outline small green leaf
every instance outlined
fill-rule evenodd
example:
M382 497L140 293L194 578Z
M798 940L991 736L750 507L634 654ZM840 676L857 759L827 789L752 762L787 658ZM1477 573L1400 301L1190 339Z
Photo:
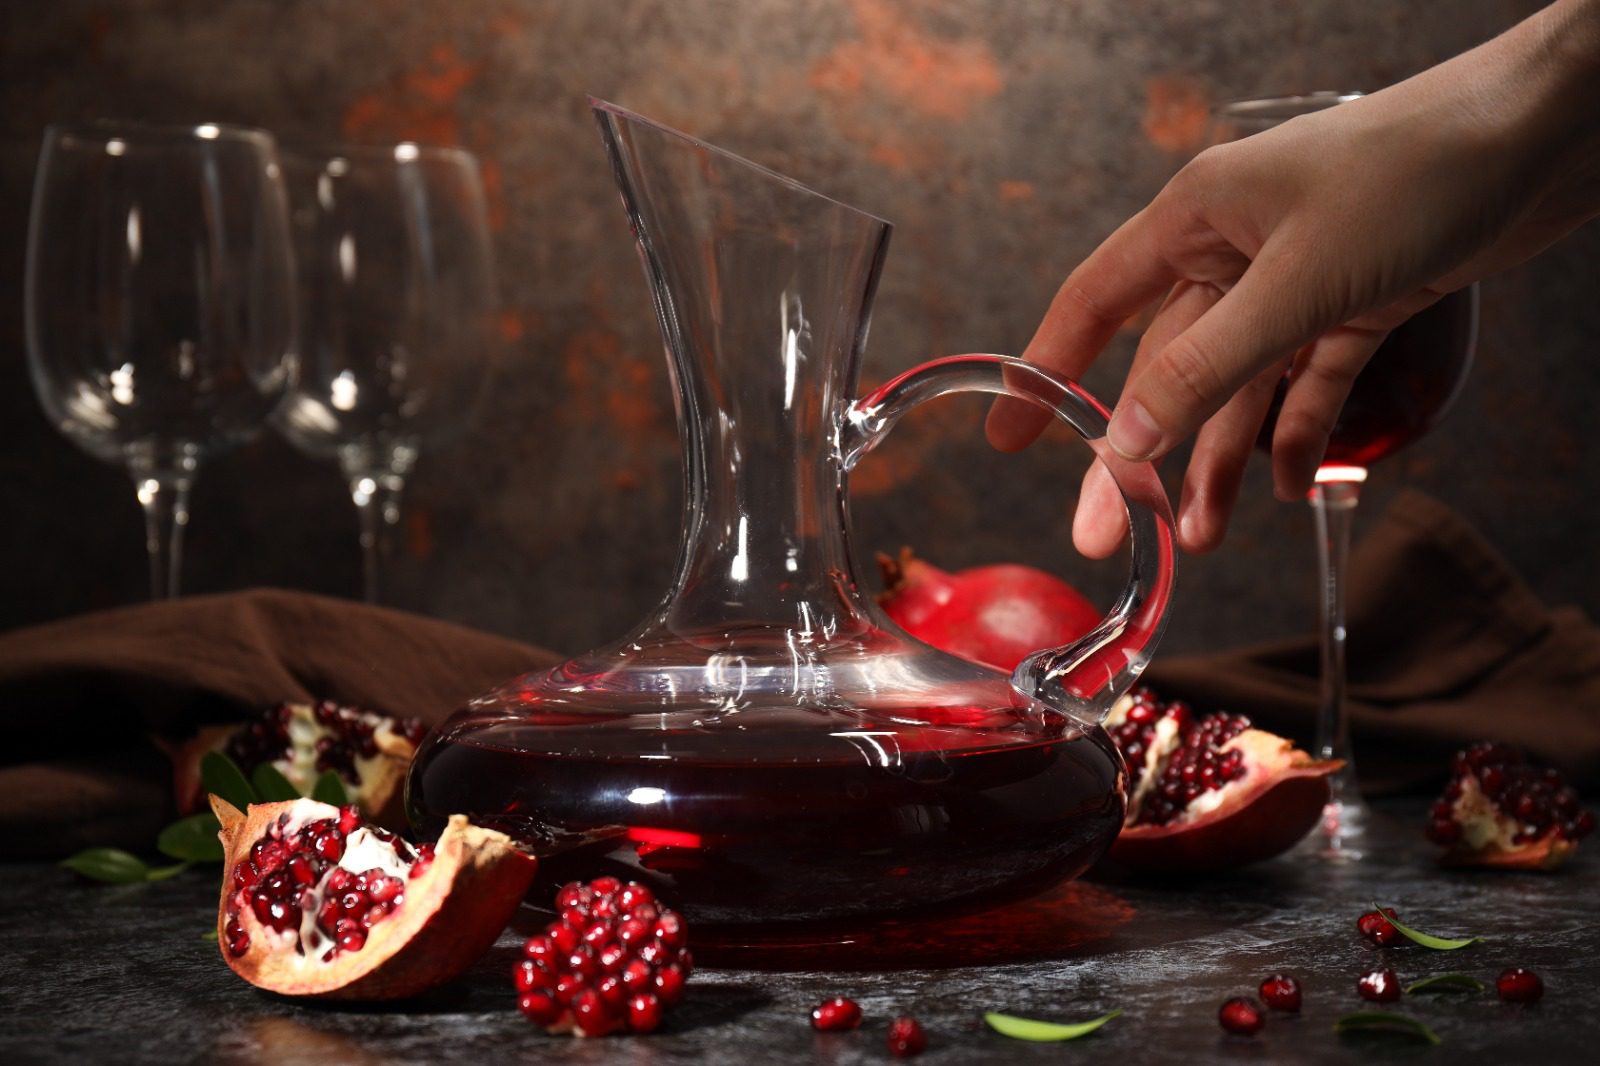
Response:
M335 770L327 770L322 773L315 783L310 798L336 806L344 806L350 803L348 793L343 782Z
M1443 938L1420 932L1410 928L1394 918L1381 906L1375 905L1376 909L1387 917L1390 923L1404 936L1416 943L1435 950L1456 950L1481 941L1481 936L1462 939L1453 939Z
M145 880L152 881L167 880L186 870L190 864L186 861L168 866L148 869Z
M1061 1041L1079 1038L1096 1030L1122 1013L1119 1008L1092 1020L1080 1023L1064 1024L1041 1021L992 1012L983 1014L984 1020L991 1028L1005 1036L1015 1039L1039 1042Z
M213 928L201 934L201 940L212 942L217 942L219 938L217 930Z
M193 862L218 862L224 859L223 845L218 837L220 826L214 814L207 811L177 821L163 829L157 838L156 847L164 854L173 858Z
M263 802L274 802L291 801L301 798L301 792L271 763L263 762L256 767L251 778L256 792Z
M83 850L61 861L60 865L92 880L110 884L126 884L146 881L150 868L138 857L119 849L100 847Z
M236 763L221 752L208 752L203 756L200 764L202 785L206 792L215 794L244 813L251 803L260 802L252 786Z
M1433 1045L1441 1044L1441 1040L1431 1029L1419 1020L1403 1015L1377 1011L1351 1013L1342 1017L1335 1023L1334 1030L1340 1034L1359 1032L1388 1033L1422 1039Z
M1412 983L1404 989L1406 994L1412 994L1421 991L1469 991L1475 993L1483 992L1485 987L1480 981L1466 974L1450 973L1425 978Z

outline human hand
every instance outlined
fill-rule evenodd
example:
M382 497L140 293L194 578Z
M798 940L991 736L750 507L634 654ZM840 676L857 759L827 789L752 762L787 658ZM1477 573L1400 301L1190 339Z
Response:
M1279 498L1296 499L1308 490L1350 386L1391 329L1444 294L1533 255L1600 209L1600 128L1591 112L1600 61L1600 2L1563 0L1488 44L1377 94L1299 117L1251 137L1208 149L1179 172L1150 204L1116 231L1066 279L1023 357L1076 379L1126 320L1166 294L1138 348L1108 434L1111 447L1131 459L1159 459L1191 434L1196 437L1178 508L1179 543L1188 551L1208 551L1222 540L1251 450L1284 373L1289 384L1272 439L1273 482ZM1096 463L1086 477L1074 526L1074 542L1089 556L1109 555L1122 538L1126 521L1104 468ZM1036 410L1002 398L990 412L988 438L1003 451L1025 447L1046 421Z

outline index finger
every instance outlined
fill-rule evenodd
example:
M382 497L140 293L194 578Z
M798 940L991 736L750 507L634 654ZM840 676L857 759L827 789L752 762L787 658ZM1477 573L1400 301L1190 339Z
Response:
M1166 292L1179 278L1160 251L1160 230L1151 205L1129 219L1101 243L1063 282L1022 357L1027 361L1075 380L1085 372L1125 321ZM1017 451L1033 441L1049 421L1049 413L1023 401L1001 396L991 408L985 427L990 444L1003 451Z

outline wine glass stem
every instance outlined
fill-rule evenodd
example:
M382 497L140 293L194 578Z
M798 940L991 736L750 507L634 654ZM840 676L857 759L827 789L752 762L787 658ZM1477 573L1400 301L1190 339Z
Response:
M373 473L352 476L349 481L351 494L359 515L361 527L360 541L363 558L363 594L365 602L375 604L379 602L382 562L391 554L392 534L400 519L400 498L405 479L393 473Z
M157 600L176 598L178 594L182 555L183 534L189 519L189 497L194 478L186 473L143 471L134 469L133 474L138 499L144 512L146 531L146 546L149 565L151 598Z
M1321 699L1317 721L1316 752L1321 759L1342 759L1346 765L1332 780L1334 803L1357 801L1346 697L1346 654L1345 581L1353 519L1360 496L1360 480L1318 480L1309 495L1316 519L1321 580L1320 591Z

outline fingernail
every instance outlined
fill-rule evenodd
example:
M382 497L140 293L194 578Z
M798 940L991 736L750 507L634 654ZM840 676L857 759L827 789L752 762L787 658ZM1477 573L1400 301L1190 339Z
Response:
M1108 428L1107 439L1113 449L1124 458L1136 461L1146 460L1154 454L1162 441L1162 432L1144 407L1136 401L1130 401L1116 408Z

